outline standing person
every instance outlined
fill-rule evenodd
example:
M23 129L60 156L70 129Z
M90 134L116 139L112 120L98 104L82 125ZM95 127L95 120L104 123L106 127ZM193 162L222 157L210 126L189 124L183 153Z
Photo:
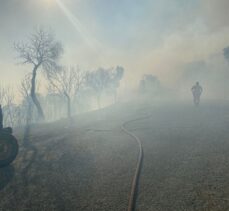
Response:
M194 105L198 106L200 102L200 97L203 91L202 87L200 86L199 82L195 82L197 83L192 87L191 92L192 90L193 97Z
M4 129L3 128L3 114L1 104L0 106L0 130Z

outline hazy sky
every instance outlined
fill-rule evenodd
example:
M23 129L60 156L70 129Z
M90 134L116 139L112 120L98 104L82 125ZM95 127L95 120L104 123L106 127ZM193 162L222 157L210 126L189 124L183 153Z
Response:
M37 26L44 26L52 29L56 33L56 38L62 42L64 47L65 51L62 61L65 64L78 65L85 69L94 69L100 66L110 67L111 66L121 65L125 67L126 71L125 82L132 85L136 83L138 77L145 73L151 73L159 76L162 81L169 84L173 84L177 82L182 74L182 68L187 64L197 61L211 61L211 57L221 57L223 48L229 45L229 0L223 0L105 0L0 0L0 63L1 83L17 82L26 72L30 70L30 66L23 66L17 65L16 55L13 48L14 41L26 40L28 36Z

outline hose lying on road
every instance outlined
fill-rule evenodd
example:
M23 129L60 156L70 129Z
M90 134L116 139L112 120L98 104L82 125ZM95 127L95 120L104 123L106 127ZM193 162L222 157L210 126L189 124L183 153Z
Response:
M129 198L128 207L128 211L134 211L135 209L137 194L138 185L140 176L141 169L143 161L143 149L142 144L140 140L136 135L129 131L126 127L126 125L132 122L143 120L151 117L151 115L148 116L139 118L132 120L130 120L124 123L123 124L121 127L124 132L133 138L137 142L139 147L139 151L137 163L133 179L132 181L131 190Z

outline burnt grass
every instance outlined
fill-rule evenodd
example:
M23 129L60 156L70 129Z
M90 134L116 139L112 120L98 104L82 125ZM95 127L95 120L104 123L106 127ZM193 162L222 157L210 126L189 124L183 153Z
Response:
M136 143L120 129L123 122L143 116L149 117L132 123L126 126L142 140L144 151L144 159L136 207L136 211L192 211L196 210L207 211L223 211L229 210L229 137L228 133L229 121L229 105L203 104L198 109L188 105L178 106L154 106L150 103L143 103L133 107L127 104L89 113L75 117L71 123L65 120L47 124L32 125L30 137L29 135L30 147L22 145L23 135L21 129L15 130L14 134L19 140L20 150L16 160L8 167L0 169L0 210L4 211L11 210L35 210L39 211L66 210L72 211L76 210L121 211L127 210L129 193L138 153L138 149Z

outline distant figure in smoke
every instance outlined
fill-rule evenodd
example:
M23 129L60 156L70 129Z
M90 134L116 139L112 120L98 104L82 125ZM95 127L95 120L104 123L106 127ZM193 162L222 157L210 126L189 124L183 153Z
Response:
M199 85L199 82L196 82L196 83L192 88L191 90L193 95L193 100L195 105L198 106L200 102L200 97L203 91L202 87Z
M0 130L4 129L3 128L3 114L1 104L0 106Z

